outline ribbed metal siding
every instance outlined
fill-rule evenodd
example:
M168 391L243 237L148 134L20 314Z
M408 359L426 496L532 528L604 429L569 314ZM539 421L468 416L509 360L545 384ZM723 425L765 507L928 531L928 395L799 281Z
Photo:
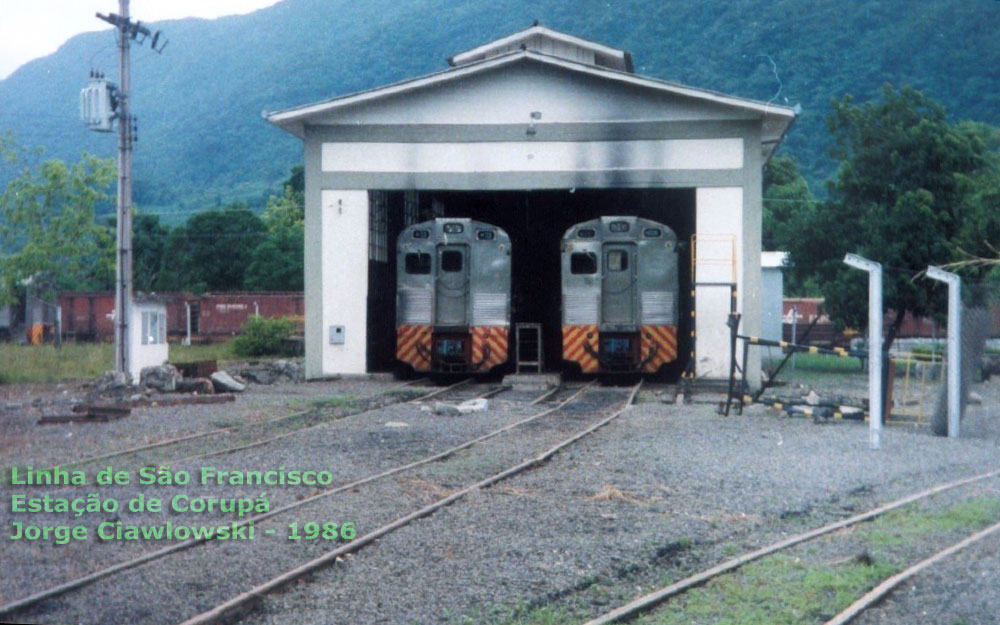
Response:
M401 290L397 324L404 325L432 324L432 292L429 288L425 290Z
M659 291L643 291L642 296L642 324L647 325L675 325L677 316L676 309L676 297L673 292Z
M564 291L564 324L571 325L599 324L600 294L594 289L576 289Z
M489 325L491 326L507 324L507 296L503 293L474 293L472 300L472 325L477 326Z

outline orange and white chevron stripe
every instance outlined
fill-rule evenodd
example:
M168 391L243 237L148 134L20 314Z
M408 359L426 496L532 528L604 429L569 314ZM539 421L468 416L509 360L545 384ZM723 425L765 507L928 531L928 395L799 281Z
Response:
M563 360L579 363L582 373L598 373L599 362L592 354L585 349L585 345L589 345L593 353L598 353L598 345L599 333L596 325L564 325L562 329L563 337Z
M397 359L412 366L415 371L422 372L429 372L431 368L430 358L432 345L432 325L399 325L397 329L397 346L396 355ZM418 345L422 346L422 349L418 349Z
M669 325L642 325L641 330L641 359L646 360L656 347L656 355L643 366L643 372L655 373L663 365L675 360L677 356L677 327Z
M469 329L472 337L471 354L473 364L483 361L483 363L476 371L480 373L484 373L506 362L508 358L508 326L474 326ZM484 350L487 355L484 362Z

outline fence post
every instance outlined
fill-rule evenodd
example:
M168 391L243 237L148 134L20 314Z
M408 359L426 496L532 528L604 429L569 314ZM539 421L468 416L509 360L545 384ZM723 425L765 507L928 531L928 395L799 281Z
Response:
M883 308L882 303L882 268L880 263L850 253L845 256L844 261L848 266L869 272L869 338L868 343L869 369L870 449L879 450L883 416L883 393L882 376L883 360L882 337Z
M927 277L948 284L947 368L948 438L958 438L960 429L961 399L961 280L958 275L930 265L927 269Z

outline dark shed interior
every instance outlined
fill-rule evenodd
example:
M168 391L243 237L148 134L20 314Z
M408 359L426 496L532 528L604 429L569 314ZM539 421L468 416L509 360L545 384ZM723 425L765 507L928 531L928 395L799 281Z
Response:
M695 230L695 189L568 189L552 191L421 191L417 197L419 209L416 219L421 221L438 216L468 217L501 227L511 236L512 246L512 323L531 322L542 324L545 368L550 371L562 370L561 343L560 243L564 232L574 224L606 215L633 215L659 221L673 229L680 242L680 326L678 330L678 359L662 371L666 380L676 380L687 365L691 349L690 240ZM389 262L369 262L368 335L368 360L371 370L391 370L395 365L395 242L406 221L404 217L407 200L403 191L385 192ZM513 325L511 355L513 361Z

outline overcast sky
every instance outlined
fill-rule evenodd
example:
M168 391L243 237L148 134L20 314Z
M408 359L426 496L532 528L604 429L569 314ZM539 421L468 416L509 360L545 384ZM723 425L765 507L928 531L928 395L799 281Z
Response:
M0 79L5 78L21 65L33 59L54 53L67 39L81 32L100 30L110 27L95 17L96 12L106 13L118 12L118 0L4 0L0 14ZM190 17L212 18L227 15L248 13L275 3L279 0L131 0L130 15L145 22Z

